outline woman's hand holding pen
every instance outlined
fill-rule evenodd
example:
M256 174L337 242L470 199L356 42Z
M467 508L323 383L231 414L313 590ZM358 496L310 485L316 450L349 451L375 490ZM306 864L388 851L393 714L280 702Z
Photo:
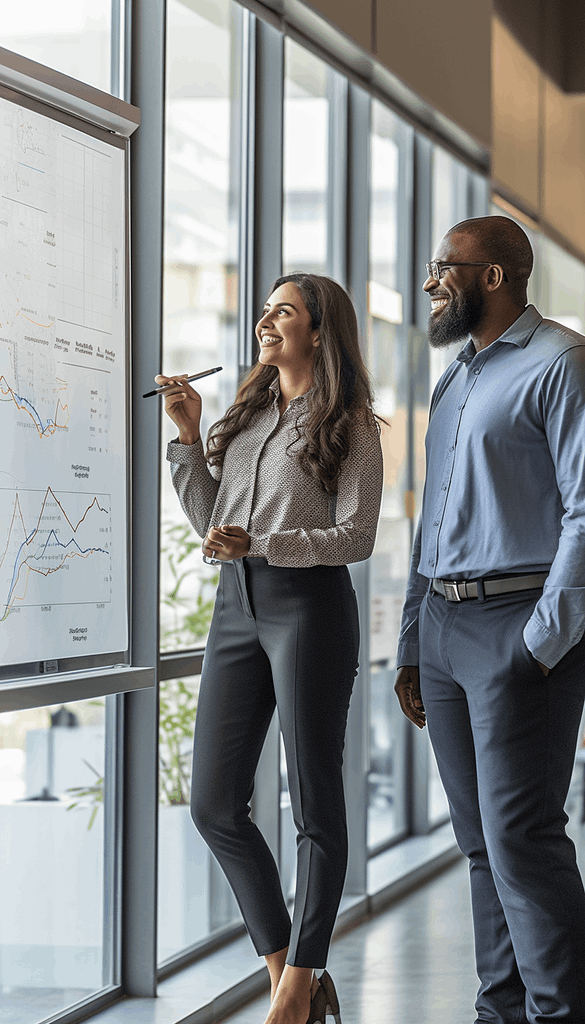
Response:
M158 386L176 384L174 389L165 394L164 400L166 412L179 429L179 443L193 445L200 437L201 397L188 383L181 381L187 374L170 377L158 374L154 379Z
M214 527L210 529L202 545L203 554L208 557L223 561L241 558L248 554L251 540L250 536L243 528L233 525L224 525L220 527Z

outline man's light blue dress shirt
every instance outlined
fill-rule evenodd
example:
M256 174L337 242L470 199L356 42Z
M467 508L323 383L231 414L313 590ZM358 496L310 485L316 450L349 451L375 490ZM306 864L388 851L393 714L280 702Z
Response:
M439 380L432 397L426 444L427 469L422 512L415 542L400 635L397 665L418 665L418 611L430 578L469 579L504 574L550 570L543 592L524 630L525 643L536 659L551 669L581 637L585 629L585 337L543 317L531 304L501 337L477 353L471 338Z

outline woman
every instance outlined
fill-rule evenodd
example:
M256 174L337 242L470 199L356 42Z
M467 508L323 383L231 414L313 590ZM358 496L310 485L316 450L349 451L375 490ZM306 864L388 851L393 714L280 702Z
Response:
M181 378L155 377L158 384L177 383L165 400L166 411L179 428L179 438L168 447L173 482L185 513L203 540L203 555L223 564L203 667L194 742L192 819L225 871L258 954L265 956L271 980L271 1006L266 1024L304 1024L339 1012L334 986L326 972L318 983L312 971L324 967L342 891L347 861L347 840L342 775L342 756L348 706L358 663L359 628L356 601L346 563L367 559L373 549L382 488L382 456L367 375L361 356L354 308L344 290L329 278L308 274L293 274L277 279L256 329L259 359L240 386L233 407L210 429L206 455L199 434L201 399ZM292 927L272 853L248 814L256 765L276 705L285 746L292 808L298 835L298 871Z

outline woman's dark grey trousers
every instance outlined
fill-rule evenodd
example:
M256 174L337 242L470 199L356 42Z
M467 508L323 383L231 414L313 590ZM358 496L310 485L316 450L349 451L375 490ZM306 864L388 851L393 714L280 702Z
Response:
M342 758L348 708L358 662L359 628L356 600L347 566L288 568L270 566L264 559L242 559L222 565L214 613L204 659L195 733L191 809L194 822L227 876L258 954L267 955L289 946L288 964L318 969L324 967L343 887L347 862L347 835L342 773ZM259 829L249 818L256 765L276 705L285 747L292 809L297 832L297 881L292 925L282 892L276 863Z

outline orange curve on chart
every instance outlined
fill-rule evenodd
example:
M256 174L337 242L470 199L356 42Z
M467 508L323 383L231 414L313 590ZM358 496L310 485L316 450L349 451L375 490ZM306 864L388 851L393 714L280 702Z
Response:
M5 549L0 558L0 569L1 569L9 549L15 522L18 518L22 527L26 547L33 543L40 527L47 500L51 496L61 511L73 534L75 534L94 505L98 510L107 514L109 510L101 506L96 495L75 526L72 522L52 489L48 487L45 493L39 513L35 528L28 537L18 493L16 492L15 501ZM11 585L11 592L15 591L20 578L21 568L26 567L27 571L34 571L46 577L62 567L67 558L80 557L87 559L92 552L86 552L66 553L60 565L45 571L29 565L26 559L22 559L18 567L17 574ZM6 603L4 614L0 617L0 622L5 620L16 600L25 600L28 584L28 574L24 594Z
M5 400L13 400L18 410L26 412L33 421L40 437L43 438L54 435L57 430L67 428L70 416L68 404L64 404L58 398L55 408L54 421L48 421L44 428L42 421L32 404L15 392L4 375L0 377L0 396L7 396ZM59 390L64 390L67 386L63 381L63 385ZM60 417L64 420L59 422ZM58 378L60 384L62 383Z
M41 323L33 320L25 314L19 311L23 318L34 324L36 326L47 329L53 326L55 322L55 319L48 324Z

